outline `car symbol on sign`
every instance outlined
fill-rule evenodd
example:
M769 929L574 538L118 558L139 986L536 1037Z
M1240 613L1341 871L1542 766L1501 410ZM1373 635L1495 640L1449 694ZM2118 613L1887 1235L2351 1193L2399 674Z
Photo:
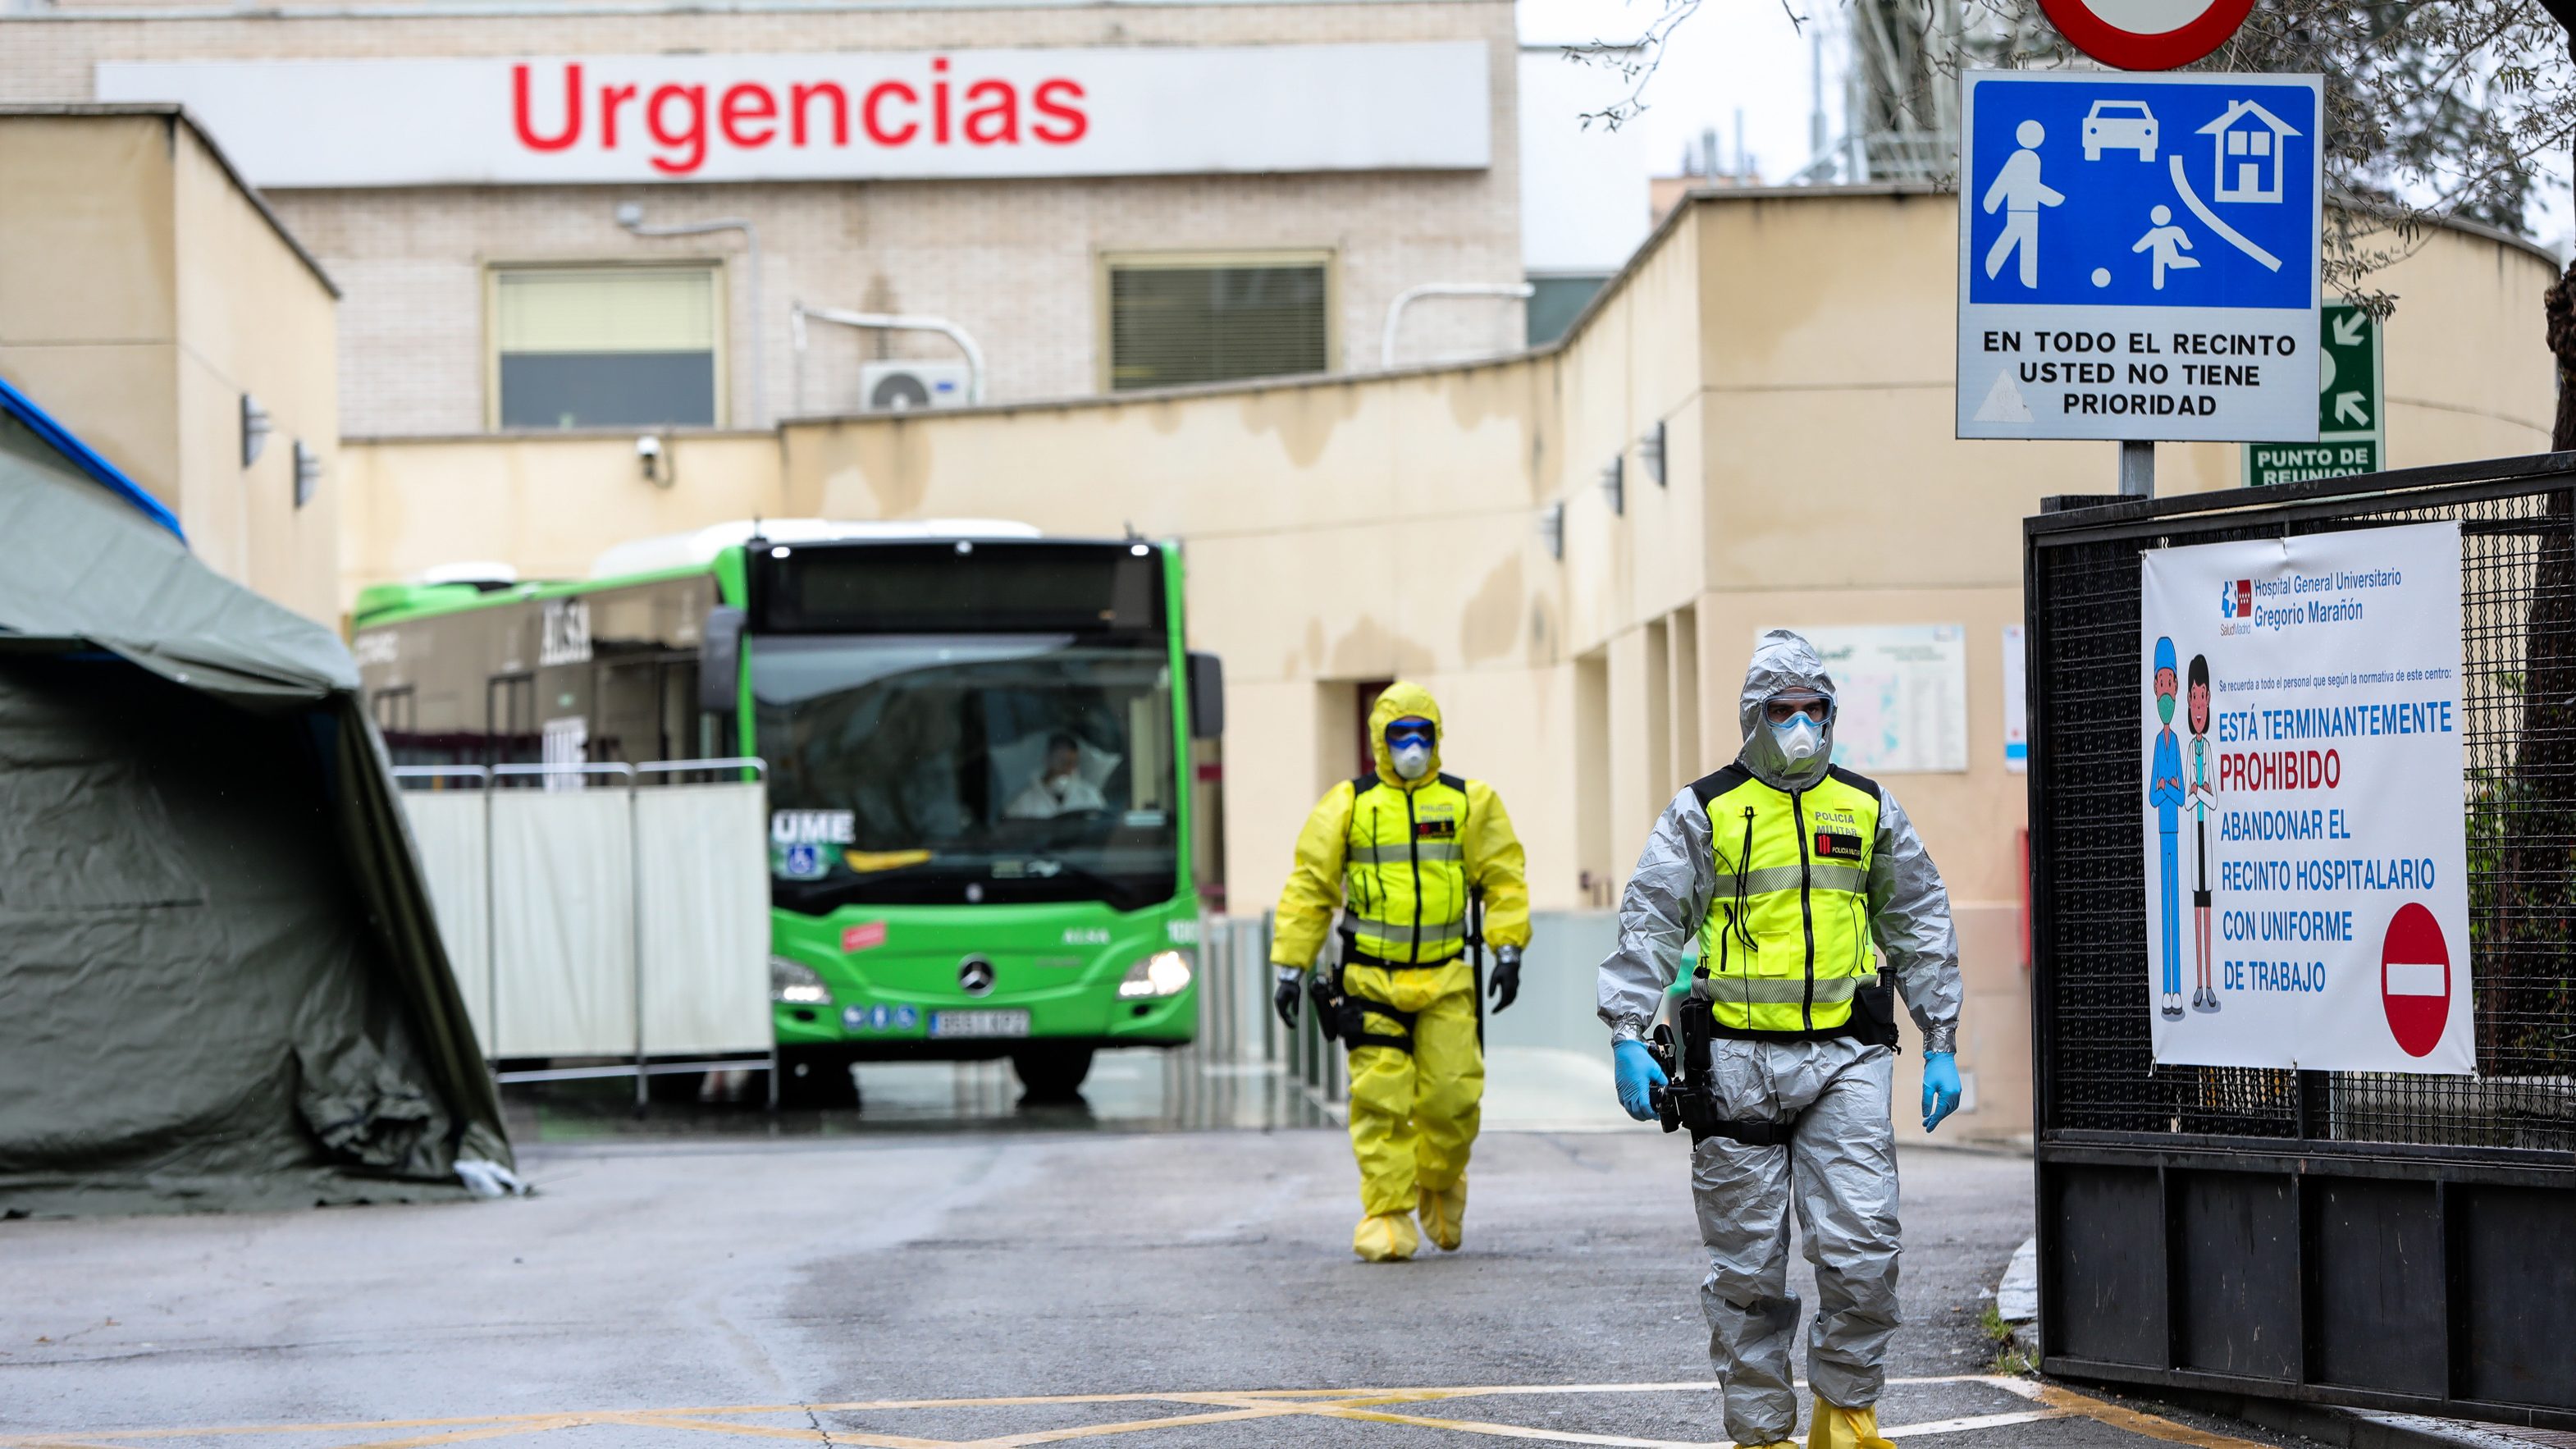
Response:
M2129 149L2143 162L2154 163L2158 145L2158 124L2145 103L2136 101L2101 100L2093 104L2082 124L2083 151L2086 161L2098 161L2106 149Z

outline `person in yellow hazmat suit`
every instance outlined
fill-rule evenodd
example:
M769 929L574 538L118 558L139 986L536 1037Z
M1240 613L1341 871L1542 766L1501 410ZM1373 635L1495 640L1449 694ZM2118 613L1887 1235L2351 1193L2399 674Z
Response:
M1349 1130L1361 1175L1363 1215L1353 1234L1354 1252L1371 1263L1408 1260L1420 1245L1415 1223L1445 1252L1462 1242L1469 1155L1479 1127L1484 1076L1479 999L1467 954L1471 898L1482 898L1485 939L1496 949L1490 988L1497 1013L1515 999L1522 951L1530 935L1524 854L1501 801L1486 783L1440 772L1439 707L1421 687L1399 680L1380 696L1368 720L1375 770L1329 789L1302 829L1276 914L1272 961L1278 972L1273 1002L1293 1031L1304 978L1341 909L1339 961L1320 966L1321 998L1339 1002L1322 1026L1349 1048Z

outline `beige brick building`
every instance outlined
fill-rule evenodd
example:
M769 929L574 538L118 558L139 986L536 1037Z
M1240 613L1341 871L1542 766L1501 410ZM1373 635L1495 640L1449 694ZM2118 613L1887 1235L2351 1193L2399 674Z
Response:
M316 620L337 620L341 458L333 372L334 284L184 115L168 106L0 107L0 374L106 458L174 515L197 557L210 568Z
M0 10L0 102L184 100L342 288L339 358L343 428L350 437L451 436L527 425L503 405L505 335L537 335L536 347L704 350L688 386L713 397L687 424L735 429L862 407L860 367L874 358L957 358L939 336L814 326L797 356L790 305L937 316L965 328L986 356L988 402L1081 396L1110 390L1113 365L1129 380L1196 381L1188 369L1374 366L1389 302L1419 283L1521 281L1512 7L1504 0L1391 0L1387 3L822 3L651 4L164 6L38 0L36 8ZM844 178L313 185L298 182L296 148L390 136L383 170L401 175L397 151L458 119L425 107L415 119L365 112L408 103L400 83L335 92L333 72L312 83L222 74L240 62L478 59L496 78L531 57L537 113L558 116L547 58L689 59L827 57L844 67L958 53L1107 52L1242 78L1234 88L1296 87L1295 72L1265 70L1260 55L1305 47L1348 47L1349 54L1431 41L1482 47L1482 116L1444 118L1479 130L1482 155L1465 164L1368 168L1364 157L1332 159L1332 113L1384 86L1314 94L1317 163L1219 175L1158 154L1099 164L1099 174L869 177L870 157L853 157ZM1110 291L1115 268L1176 263L1217 272L1240 263L1295 268L1302 331L1279 360L1180 358L1181 374L1133 368L1112 354ZM668 296L669 337L563 341L585 297L568 292L521 317L499 280L525 269L629 269L654 263L705 279L706 298ZM1509 298L1430 299L1407 312L1400 350L1405 361L1503 353L1522 345L1523 311ZM619 225L620 206L640 207L645 228L735 219L757 234L757 273L740 229L652 239ZM548 393L515 410L633 433L639 418L599 418ZM241 91L263 89L283 131L263 136L238 118ZM682 103L644 115L649 89L622 117L630 133L678 117ZM1188 150L1188 127L1162 118L1145 144ZM1102 140L1115 124L1103 84L1093 83ZM148 63L200 62L185 76Z

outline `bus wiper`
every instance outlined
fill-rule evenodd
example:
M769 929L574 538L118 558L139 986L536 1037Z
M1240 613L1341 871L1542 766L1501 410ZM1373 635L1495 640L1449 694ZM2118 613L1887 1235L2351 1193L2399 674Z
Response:
M1140 886L1056 859L1032 859L1025 864L1027 878L1053 880L1081 886L1113 905L1139 898Z

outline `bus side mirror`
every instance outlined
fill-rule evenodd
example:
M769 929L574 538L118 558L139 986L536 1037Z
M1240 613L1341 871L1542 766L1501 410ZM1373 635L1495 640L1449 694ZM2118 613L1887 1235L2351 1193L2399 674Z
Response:
M1193 652L1188 655L1188 684L1191 736L1195 740L1217 740L1224 732L1225 717L1223 667L1220 657L1211 653Z
M703 626L698 675L698 708L705 713L730 714L738 708L741 671L741 642L747 618L743 610L728 606L711 607Z

